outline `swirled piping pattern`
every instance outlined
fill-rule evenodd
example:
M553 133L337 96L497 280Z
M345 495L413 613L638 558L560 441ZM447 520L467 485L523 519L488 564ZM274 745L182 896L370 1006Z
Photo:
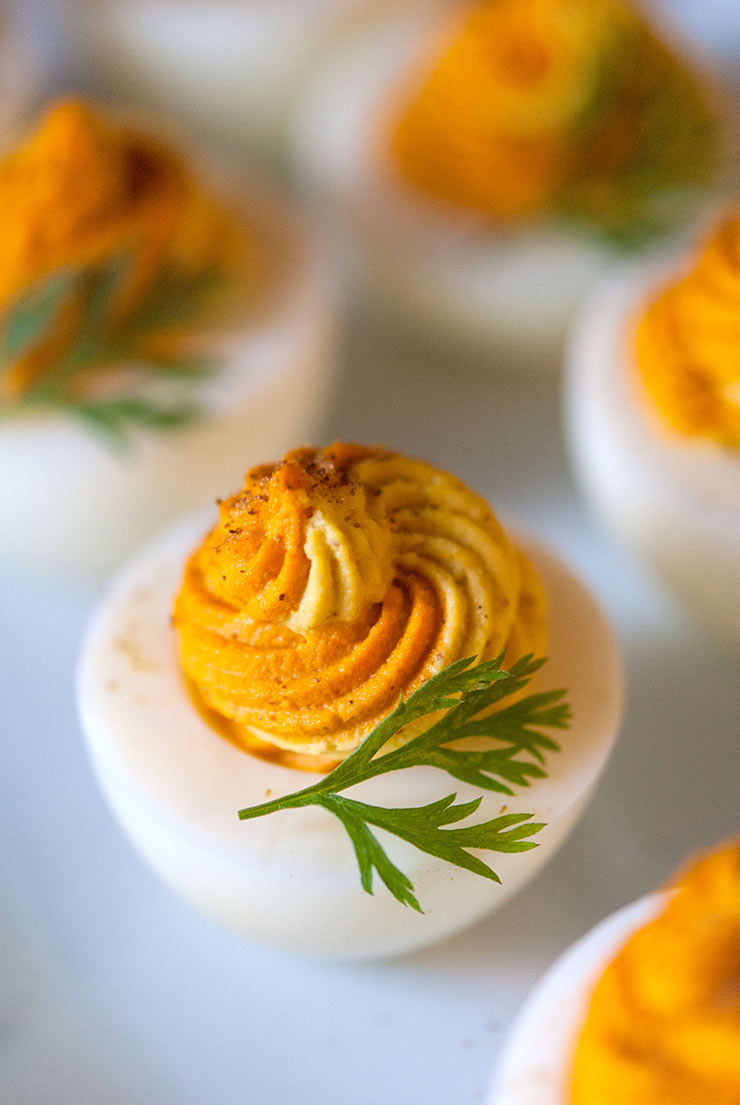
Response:
M221 732L243 747L299 766L322 768L343 759L396 703L435 673L460 657L494 658L504 652L508 661L530 652L545 654L545 598L534 569L509 540L486 502L456 478L426 462L381 449L337 444L324 450L302 449L289 453L281 463L252 469L241 492L220 504L220 521L188 561L174 612L181 666L198 707Z
M636 354L640 375L652 403L666 425L686 436L712 440L733 449L740 449L740 211L736 211L717 228L689 270L655 296L636 323Z

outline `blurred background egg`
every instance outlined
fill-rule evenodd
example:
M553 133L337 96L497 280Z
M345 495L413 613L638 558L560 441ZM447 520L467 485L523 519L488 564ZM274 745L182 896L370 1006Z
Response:
M183 375L155 371L122 362L99 369L79 409L56 401L49 404L12 406L0 424L0 558L28 569L76 582L101 580L163 523L214 497L234 471L242 472L273 448L282 449L312 432L328 395L335 364L334 283L330 264L310 228L289 205L243 177L229 188L255 257L255 285L244 294L242 305L212 328L205 322L194 338L192 361L208 365L203 378L194 377L183 393ZM157 411L191 407L194 412L180 424L158 419ZM125 411L132 393L132 403L152 406L128 420ZM122 410L121 422L108 419L106 410ZM42 529L43 539L29 539Z
M653 12L643 6L604 7L597 36L584 7L439 3L397 11L339 41L307 82L295 127L296 172L339 245L349 237L360 295L377 298L381 314L401 319L420 340L475 351L478 365L525 375L559 368L563 337L580 301L598 278L623 252L639 252L650 240L675 233L691 211L731 178L734 141L727 96L713 87L718 75L671 20L659 19L647 30ZM653 88L644 75L661 69ZM632 137L621 149L625 127Z
M289 120L300 96L306 73L338 37L395 5L388 0L148 0L84 0L72 11L70 27L90 81L114 98L156 105L191 127L201 136L218 137L241 153L259 153L277 161L284 152Z
M601 249L572 239L553 226L492 234L476 216L435 205L404 187L384 148L395 93L438 43L440 19L449 14L449 5L437 4L419 10L397 12L340 44L315 71L297 115L294 144L297 177L324 218L338 250L342 249L360 299L369 295L380 316L390 314L425 345L444 340L450 349L474 350L477 365L508 367L526 374L557 366L564 321L606 263Z
M634 343L636 320L659 288L681 273L686 257L680 253L661 257L607 278L585 308L570 347L566 391L566 410L570 445L575 469L587 496L611 531L646 564L698 621L721 639L736 646L740 643L740 453L711 441L683 436L660 424L638 374Z
M703 1105L712 1098L736 1102L740 1085L740 996L737 991L740 878L740 847L735 837L687 860L661 891L642 898L603 921L562 956L535 987L511 1032L488 1099L491 1105L590 1105L595 1102Z
M571 1061L576 1040L588 1007L591 993L600 974L633 932L652 919L660 908L661 896L651 895L636 901L603 921L565 952L540 980L517 1017L505 1045L486 1099L486 1105L569 1105L570 1096L568 1091Z

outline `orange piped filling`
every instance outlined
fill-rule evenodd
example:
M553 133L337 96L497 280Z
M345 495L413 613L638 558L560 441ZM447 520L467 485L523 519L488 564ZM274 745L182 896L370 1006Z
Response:
M281 463L251 470L241 492L220 504L220 522L189 559L174 613L180 661L194 700L210 722L241 747L298 766L321 770L347 756L400 699L454 660L469 655L490 659L505 651L510 662L526 652L545 653L545 600L535 572L511 544L485 502L458 480L433 466L378 448L336 444L325 450L297 449Z
M460 15L441 31L435 57L416 76L410 75L391 124L390 149L404 179L430 198L499 222L556 212L588 218L612 228L626 224L653 192L705 182L713 171L715 114L706 91L682 60L646 25L628 0L482 0L465 5Z
M694 1105L740 1105L740 843L735 843L703 858L679 877L676 890L660 915L633 936L607 968L595 988L573 1060L570 1105Z
M712 234L690 271L655 296L638 321L636 335L636 353L640 376L655 407L666 424L679 433L691 437L708 439L733 449L740 449L740 213L734 213Z
M119 325L147 298L164 268L186 277L202 273L245 274L254 262L249 245L235 218L199 186L181 156L152 136L102 115L80 100L65 100L52 105L26 143L0 161L0 317L9 313L22 295L61 270L79 270L124 257L128 267L116 292L113 316L105 321ZM20 395L72 342L78 322L78 306L73 297L62 302L50 334L0 378L0 398ZM169 345L158 336L160 353Z

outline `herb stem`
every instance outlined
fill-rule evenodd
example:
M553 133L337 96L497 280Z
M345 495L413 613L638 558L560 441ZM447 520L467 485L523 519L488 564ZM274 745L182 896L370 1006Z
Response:
M545 777L545 751L558 751L558 745L542 728L566 729L571 713L561 691L545 691L517 698L502 710L497 708L501 700L519 693L544 662L525 655L506 672L500 669L502 657L476 665L473 657L459 660L429 679L391 711L344 761L320 780L299 791L237 811L242 822L279 811L317 805L339 819L354 849L363 889L372 894L374 871L398 902L421 912L410 879L392 863L370 826L403 839L421 851L493 881L500 879L474 851L523 852L538 846L532 838L545 827L529 813L502 813L486 821L458 826L474 814L483 800L481 796L458 802L456 792L422 806L383 807L368 804L340 793L355 785L389 772L416 766L435 768L464 783L511 796L513 786L528 787L531 780ZM422 717L433 718L431 724L390 750L381 754L382 748ZM475 747L457 743L469 737L476 737Z

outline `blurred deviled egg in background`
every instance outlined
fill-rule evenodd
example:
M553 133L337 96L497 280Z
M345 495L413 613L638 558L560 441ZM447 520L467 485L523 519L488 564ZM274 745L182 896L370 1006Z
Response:
M482 0L395 13L342 43L314 74L295 127L297 168L334 225L340 210L385 303L436 339L443 333L487 351L489 362L533 370L556 365L563 332L579 299L615 253L640 248L657 237L673 232L725 173L725 134L719 95L672 30L650 23L648 14L626 0Z
M740 1101L740 844L733 842L703 856L681 871L663 892L643 898L604 921L570 949L540 981L515 1024L497 1070L487 1105L706 1105L710 1102L735 1105Z
M199 174L159 135L73 99L54 103L26 141L0 163L0 555L28 567L79 578L99 575L127 556L147 534L186 509L213 498L232 474L264 454L310 432L325 395L332 334L330 280L312 238L291 210L240 180L220 189Z
M740 645L740 210L728 212L694 249L645 261L608 278L586 307L570 343L567 406L571 450L579 477L604 520L666 583L692 614L726 641Z
M218 521L203 539L204 521L191 521L142 553L114 584L85 640L78 681L80 712L96 774L115 814L139 851L168 884L210 916L255 940L316 956L363 959L403 952L440 939L496 908L537 873L575 824L605 764L621 718L621 669L615 641L596 601L557 559L534 543L507 536L487 504L463 483L433 465L376 447L337 444L322 450L300 449L249 472L243 489L220 504Z
M381 13L400 7L395 0L205 0L83 0L68 15L81 61L99 91L131 103L156 105L200 134L228 141L230 148L279 158L285 147L287 123L296 107L305 73L336 40ZM413 0L401 0L401 8Z

